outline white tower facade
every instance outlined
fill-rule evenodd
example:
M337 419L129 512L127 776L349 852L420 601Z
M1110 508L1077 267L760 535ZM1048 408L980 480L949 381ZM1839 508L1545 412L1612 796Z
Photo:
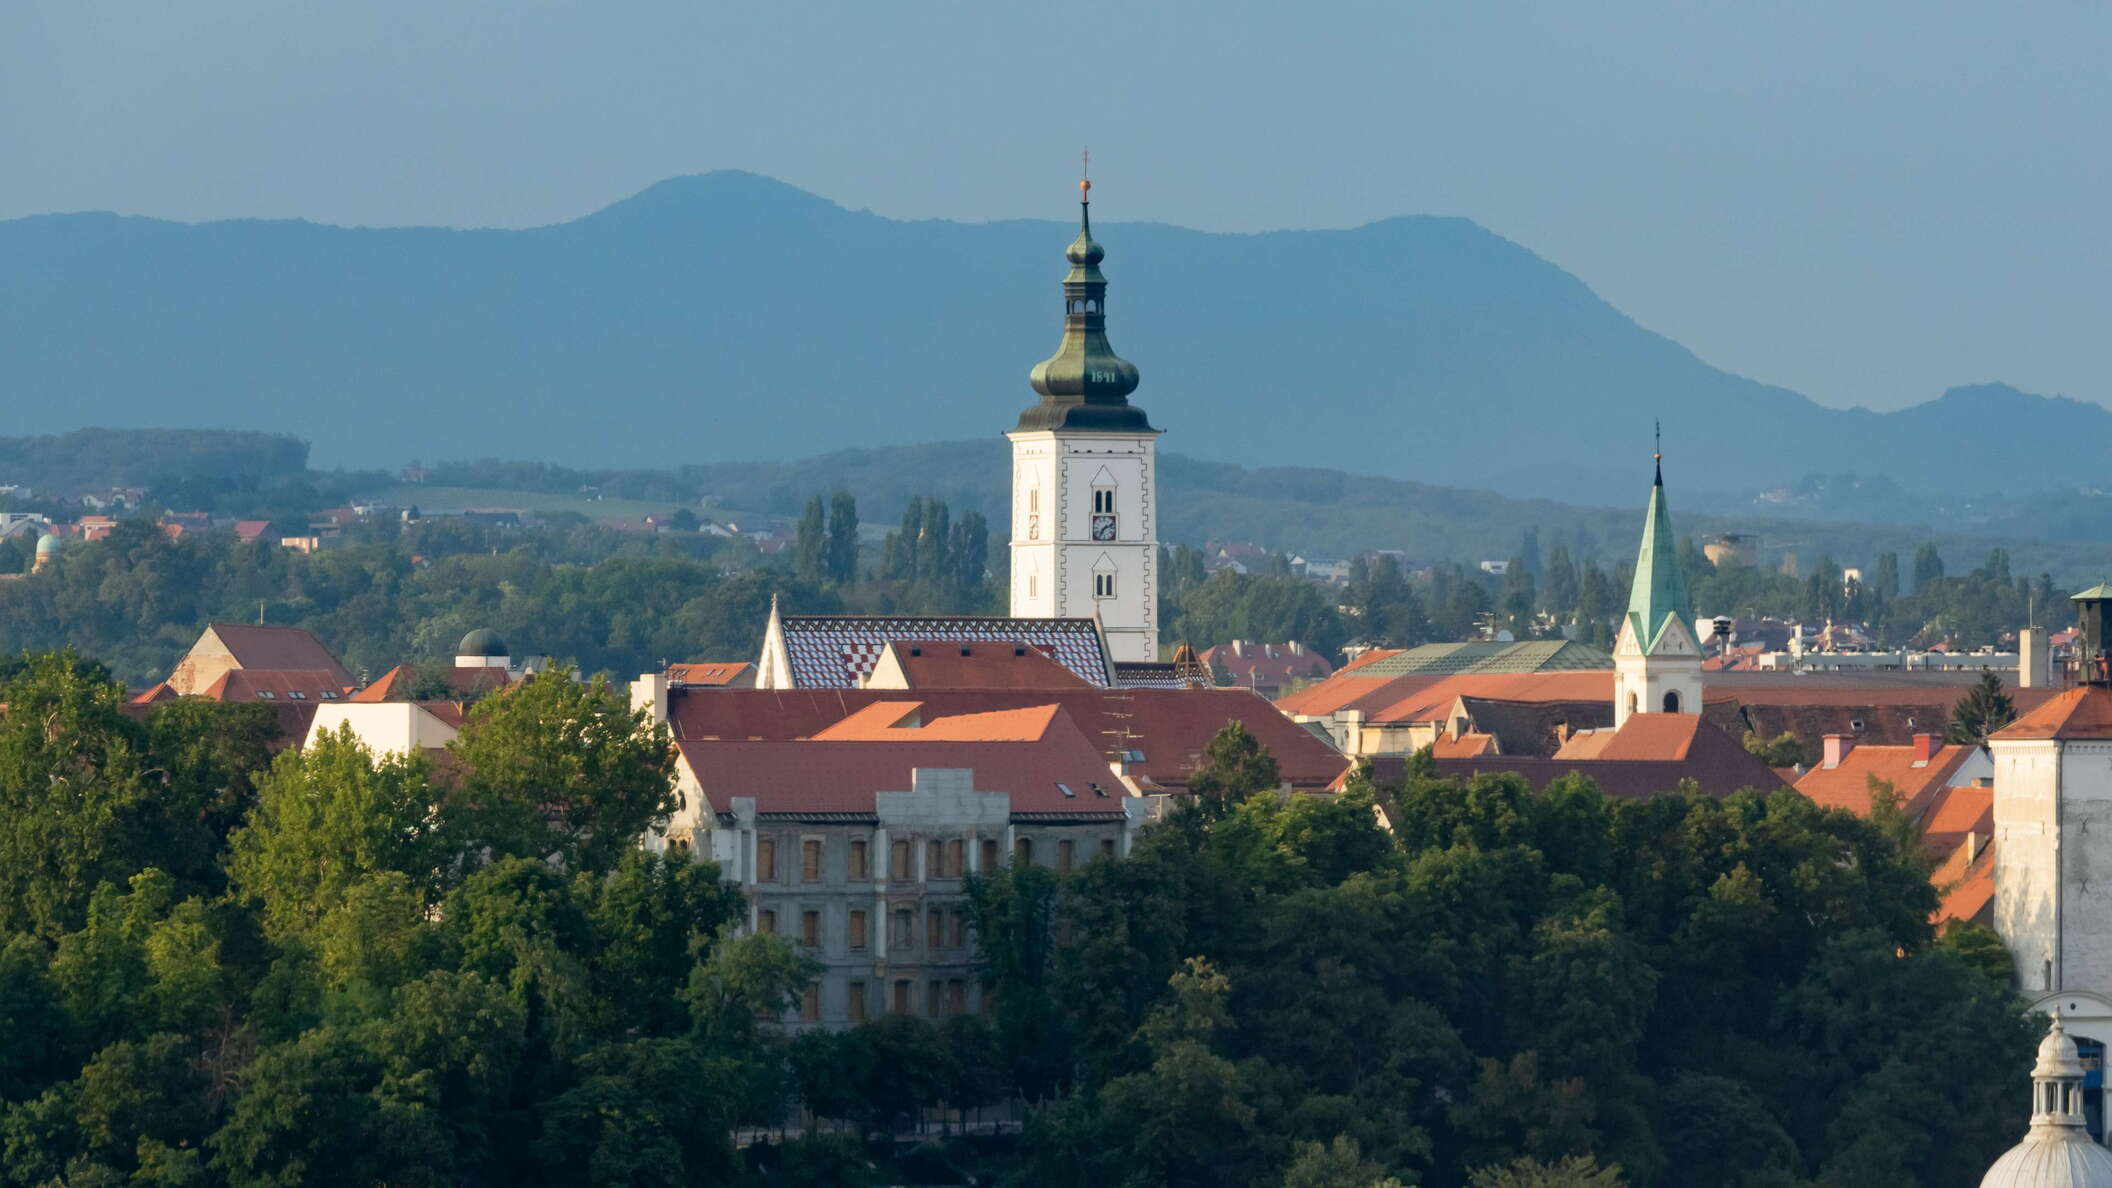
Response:
M1099 434L1040 430L1013 432L1013 521L1011 529L1011 614L1015 617L1098 617L1112 657L1119 662L1146 662L1158 659L1155 436L1134 434Z
M1115 355L1106 338L1105 279L1097 268L1105 253L1091 237L1087 199L1091 183L1081 182L1081 232L1065 253L1072 266L1064 283L1065 329L1057 354L1033 368L1031 383L1040 396L1007 435L1013 445L1010 606L1012 616L1097 618L1116 662L1149 662L1158 660L1157 586L1158 552L1155 469L1156 435L1143 410L1127 401L1139 382L1137 368Z

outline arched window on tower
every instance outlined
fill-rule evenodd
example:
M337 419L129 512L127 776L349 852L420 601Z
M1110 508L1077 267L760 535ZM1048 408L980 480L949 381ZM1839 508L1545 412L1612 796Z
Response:
M1633 714L1639 711L1639 699L1638 694L1631 690L1628 695L1627 700L1627 709L1628 713Z
M1679 693L1675 691L1666 691L1663 700L1663 712L1670 714L1680 713L1681 702Z

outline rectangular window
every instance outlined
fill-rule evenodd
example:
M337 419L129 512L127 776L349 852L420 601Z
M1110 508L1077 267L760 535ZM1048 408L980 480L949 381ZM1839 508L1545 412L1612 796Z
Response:
M863 880L869 877L868 858L868 842L862 839L850 842L848 877L853 880Z
M926 1011L927 1017L938 1018L942 1013L944 998L943 982L935 979L928 982Z
M1104 838L1099 843L1099 853L1102 857L1111 858L1115 857L1116 842L1111 838Z
M802 880L808 882L819 882L822 877L822 852L823 842L818 839L807 839L802 841Z
M772 910L764 909L758 911L756 930L759 934L772 935L776 934L776 913Z
M944 842L934 839L927 844L926 859L926 878L947 877L944 862Z
M853 1023L863 1022L867 1018L866 985L861 981L851 981L847 988L847 1013L849 1021Z
M894 1013L907 1014L911 1012L911 1001L912 983L907 979L898 979L893 986L893 996L891 1008Z
M820 913L816 910L804 910L801 915L801 941L804 946L810 948L818 948L820 944Z
M980 869L985 873L993 871L999 866L998 841L994 839L983 839L980 844Z
M958 948L964 947L966 942L965 933L966 913L958 911L949 913L949 933L948 940L951 947Z
M1094 597L1104 599L1113 598L1115 594L1115 575L1110 572L1099 572L1094 574Z
M945 936L944 913L934 907L927 912L927 946L937 950L945 944Z
M1014 858L1015 863L1024 865L1033 863L1033 843L1031 839L1022 837L1016 840Z
M800 1020L807 1022L816 1022L820 1020L820 986L818 982L810 982L805 988L802 994L800 1010Z
M947 841L945 849L945 869L947 876L957 878L963 875L964 844L960 839Z
M1059 842L1057 847L1056 868L1059 873L1069 874L1073 867L1075 846L1073 841L1066 839Z
M756 879L760 882L771 882L776 881L775 840L766 838L756 841Z
M867 913L862 910L852 910L848 917L848 946L854 950L862 950L868 947L868 922Z
M966 982L962 979L952 979L947 982L947 997L948 1013L954 1015L964 1014L966 1010Z
M896 911L893 917L893 928L891 943L904 948L909 947L913 942L913 914L910 909L904 908Z
M902 840L897 840L891 844L890 865L890 878L900 880L909 880L912 876L912 853L909 842Z

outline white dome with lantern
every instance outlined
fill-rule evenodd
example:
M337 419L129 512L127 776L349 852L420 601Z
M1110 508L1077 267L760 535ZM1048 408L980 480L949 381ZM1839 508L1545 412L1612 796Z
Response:
M2039 1049L2033 1073L2033 1110L2026 1138L1996 1161L1981 1181L1981 1188L2112 1188L2112 1152L2095 1142L2087 1131L2082 1112L2083 1069L2076 1046L2056 1016Z

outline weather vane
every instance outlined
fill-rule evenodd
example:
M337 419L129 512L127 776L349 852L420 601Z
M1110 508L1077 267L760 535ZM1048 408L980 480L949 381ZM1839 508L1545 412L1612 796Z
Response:
M1089 202L1089 193L1091 186L1089 175L1090 154L1088 148L1081 152L1081 177L1080 182L1081 202Z
M1654 444L1654 460L1661 461L1662 457L1661 446L1661 421L1654 420L1653 424Z

